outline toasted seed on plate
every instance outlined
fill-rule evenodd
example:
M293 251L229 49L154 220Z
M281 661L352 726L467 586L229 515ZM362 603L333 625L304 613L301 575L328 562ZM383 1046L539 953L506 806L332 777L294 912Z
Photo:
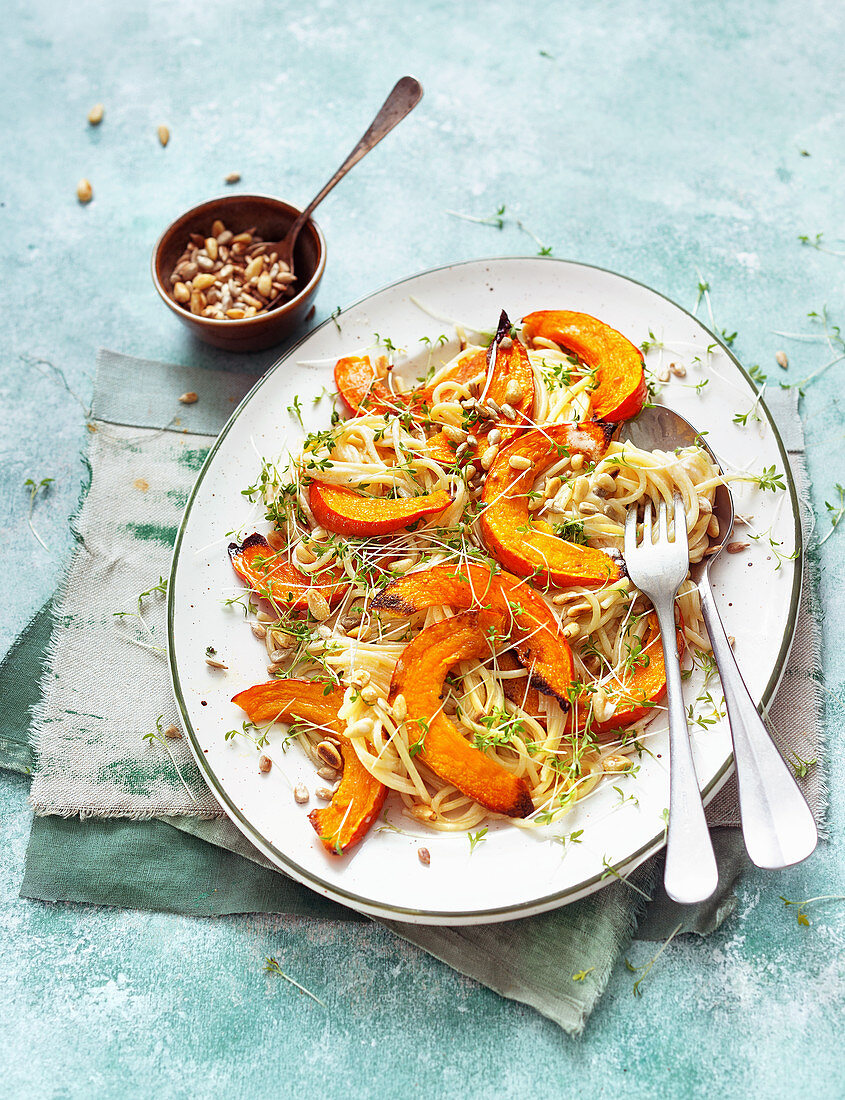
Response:
M329 767L337 771L341 769L343 765L343 759L339 751L335 745L325 739L317 744L316 751L317 755L322 762Z
M272 764L271 758L266 755L261 755L258 763L259 771L266 774L271 770Z
M524 456L518 455L512 455L508 460L508 466L512 469L522 471L529 469L532 464L530 459Z
M331 801L334 793L331 789L323 787L315 789L315 795L319 798L326 801Z
M735 554L740 552L748 548L750 544L747 542L734 541L727 544L726 549L728 553Z
M511 379L507 384L505 392L505 399L508 405L512 406L519 402L524 397L524 392L520 383L516 379Z
M215 658L207 657L205 660L205 662L209 667L217 669L227 670L228 666L224 662L220 661Z
M685 377L687 372L685 366L673 362L669 364L669 369L671 373L677 377Z
M430 853L428 849L424 847L420 847L417 852L418 856L420 862L425 865L429 865L431 860Z
M300 783L295 786L294 791L294 800L299 804L306 804L309 800L309 793L304 784Z

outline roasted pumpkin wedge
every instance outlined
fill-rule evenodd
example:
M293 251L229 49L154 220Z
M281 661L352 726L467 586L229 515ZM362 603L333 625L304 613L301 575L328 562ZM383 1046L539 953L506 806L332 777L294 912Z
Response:
M309 490L309 504L317 522L329 531L350 536L368 536L385 534L409 528L419 521L443 511L452 503L448 493L440 489L422 496L396 499L390 498L364 497L343 487L313 480Z
M491 651L491 634L502 621L497 617L483 612L467 611L422 630L403 652L395 668L391 684L390 701L403 694L407 707L407 725L418 737L420 759L438 776L493 812L512 817L523 818L533 812L533 803L526 783L467 741L441 708L445 677L452 666L465 659L490 657Z
M300 679L284 679L260 684L239 693L231 700L245 711L250 721L260 727L273 722L300 719L326 730L328 736L336 742L343 759L343 769L341 781L328 806L312 811L308 816L326 850L333 854L344 854L364 837L379 814L386 798L387 788L371 775L361 763L337 716L344 694L342 689L334 688L328 695L324 694L324 684Z
M228 551L233 567L238 575L254 591L280 608L301 611L308 610L307 595L309 591L319 593L332 605L340 601L349 587L335 579L339 574L321 573L315 580L299 570L283 557L281 552L274 550L262 535L256 533L249 536L240 544L234 542L229 544Z
M545 602L518 577L477 564L459 566L443 565L405 575L386 586L373 601L372 608L410 615L429 606L443 605L458 608L475 608L490 611L501 616L504 630L509 633L522 664L529 669L532 685L545 694L554 694L563 706L568 706L568 693L572 679L573 665L570 647L560 632L559 624Z
M621 730L650 714L666 692L665 663L656 614L650 612L645 633L642 641L639 659L621 685L610 685L614 691L621 686L622 694L617 710L611 718L601 722L595 720L585 721L590 712L591 695L585 692L578 697L567 721L567 728L570 735L577 729L583 733L586 727L600 742L615 740ZM523 708L531 716L542 719L544 715L539 710L539 694L523 676L505 680L503 686L506 697ZM509 652L499 656L499 668L510 671L517 669L520 665ZM684 645L683 630L678 629L678 651L683 654Z
M387 383L387 369L385 365L373 363L369 356L352 356L339 359L334 368L335 382L343 402L353 415L390 412L400 414L405 408L422 414L432 405L434 398L434 386L425 386L398 393L392 392ZM454 381L464 384L486 371L485 351L481 350L462 357L438 382Z
M536 576L541 582L561 586L577 584L593 587L617 580L621 576L618 564L602 551L566 541L556 536L548 524L533 521L528 506L531 487L543 470L566 454L582 454L590 461L597 461L606 449L608 436L605 428L593 422L550 425L524 433L500 450L485 480L483 498L486 505L480 519L482 534L489 551L504 567L521 576ZM527 463L525 469L516 469L509 464L515 457L520 467Z
M503 310L495 339L481 365L489 374L489 381L484 390L485 398L492 398L499 407L509 404L515 414L515 418L503 415L494 421L480 420L472 426L472 434L479 441L469 449L468 459L483 452L486 446L485 438L494 427L498 428L501 438L506 441L522 431L528 426L533 409L535 388L533 372L525 347L518 339L512 338L510 321ZM431 455L436 461L446 464L454 464L456 444L449 440L443 431L429 439L427 446Z
M334 368L335 381L339 394L351 414L358 415L374 412L383 412L391 408L396 409L396 400L386 384L386 367L375 366L369 356L350 356L339 359Z
M526 339L541 337L552 341L576 356L595 372L596 383L592 396L592 409L594 417L613 423L629 419L637 415L644 406L647 396L643 357L639 349L619 332L603 322L587 314L570 311L536 311L523 318L523 334Z

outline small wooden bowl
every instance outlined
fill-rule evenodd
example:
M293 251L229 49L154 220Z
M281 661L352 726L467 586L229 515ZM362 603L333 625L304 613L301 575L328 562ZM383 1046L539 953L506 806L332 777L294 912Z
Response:
M187 211L167 228L155 246L152 259L152 276L157 291L167 306L197 338L214 346L236 352L251 352L273 347L294 332L304 320L323 274L326 260L326 246L324 236L316 223L310 218L299 234L294 253L294 266L299 292L292 298L265 314L249 318L218 320L195 315L171 296L170 277L192 233L208 237L214 219L219 219L236 234L254 226L257 234L267 241L280 241L301 211L289 204L273 197L261 195L226 195L206 202Z

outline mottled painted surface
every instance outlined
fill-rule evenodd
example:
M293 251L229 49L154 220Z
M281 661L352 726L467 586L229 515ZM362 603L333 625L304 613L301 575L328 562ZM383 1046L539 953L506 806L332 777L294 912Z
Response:
M256 371L273 361L276 351L237 359L193 343L158 301L148 275L149 254L157 234L182 208L224 189L223 175L237 169L246 188L305 201L346 153L396 77L412 71L427 88L422 107L329 198L318 216L330 246L316 320L386 281L453 260L537 250L516 219L560 255L621 270L691 307L699 277L709 280L718 327L739 331L735 348L775 378L802 379L834 357L824 345L785 340L773 331L815 332L806 314L827 304L834 324L845 321L845 258L801 246L796 237L822 232L833 251L845 217L842 10L826 1L656 2L428 4L379 0L363 8L330 0L305 6L262 0L240 9L212 0L200 5L12 2L5 9L0 105L6 138L0 218L6 244L6 317L0 397L8 426L0 439L0 529L5 555L0 597L0 647L5 648L54 587L73 540L67 522L86 472L80 460L95 352L100 344L140 356ZM17 901L28 821L23 780L1 777L3 832L0 1008L4 1094L25 1097L223 1096L604 1095L841 1096L845 905L810 910L811 927L802 929L778 899L844 892L841 853L845 816L842 740L843 687L844 526L822 548L832 838L807 865L779 875L751 874L741 886L737 914L711 939L670 944L636 999L622 964L582 1040L573 1042L533 1012L498 998L378 930L250 917L214 920L41 905ZM808 386L803 409L820 531L842 467L841 363ZM29 477L57 479L32 518L52 552L42 552L26 528ZM327 1012L261 968L268 953L329 1004ZM487 216L503 203L514 217L501 231L450 217L446 209ZM90 178L96 198L84 209L73 196L79 176ZM103 125L89 130L84 116L97 100L107 107ZM787 376L773 362L780 346L791 354ZM154 132L161 122L172 130L164 150ZM639 943L630 954L640 964L654 949Z

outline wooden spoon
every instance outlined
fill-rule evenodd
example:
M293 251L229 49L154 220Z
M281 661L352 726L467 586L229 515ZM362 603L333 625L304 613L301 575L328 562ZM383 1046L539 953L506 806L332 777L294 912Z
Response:
M422 96L423 90L419 82L411 76L405 76L397 82L368 129L346 159L327 183L297 218L283 240L265 249L267 253L274 251L278 253L279 260L285 262L294 273L294 249L299 233L317 206L354 165L379 143L417 104ZM283 291L267 305L268 312L283 300L288 300Z

